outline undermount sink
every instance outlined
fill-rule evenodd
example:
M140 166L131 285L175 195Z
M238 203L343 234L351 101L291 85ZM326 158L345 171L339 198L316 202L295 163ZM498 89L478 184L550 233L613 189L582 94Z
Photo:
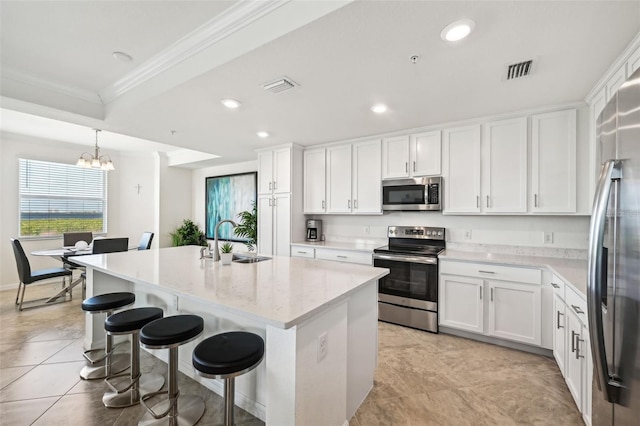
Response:
M271 259L272 258L264 256L260 256L242 255L234 254L232 260L233 262L240 263L255 263Z

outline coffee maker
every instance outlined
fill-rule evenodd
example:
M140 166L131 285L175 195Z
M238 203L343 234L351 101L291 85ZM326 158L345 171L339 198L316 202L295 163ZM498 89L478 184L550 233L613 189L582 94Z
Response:
M322 220L310 219L306 221L306 241L313 242L320 242L323 238Z

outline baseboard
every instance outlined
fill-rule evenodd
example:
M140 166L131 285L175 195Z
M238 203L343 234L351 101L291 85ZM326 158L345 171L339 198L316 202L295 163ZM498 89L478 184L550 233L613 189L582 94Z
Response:
M545 348L533 346L527 344L509 341L505 340L456 329L440 325L439 330L440 332L470 339L482 342L527 352L545 356L553 359L553 351Z

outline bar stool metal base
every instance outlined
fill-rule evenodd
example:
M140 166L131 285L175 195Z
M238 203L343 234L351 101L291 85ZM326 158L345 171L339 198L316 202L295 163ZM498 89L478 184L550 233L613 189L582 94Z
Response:
M146 413L143 418L139 421L138 426L158 426L162 425L179 426L192 426L196 424L204 414L205 404L202 397L193 395L187 395L183 396L179 396L177 401L178 409L178 413L177 417L172 417L168 415L160 419L155 419L150 413ZM166 411L169 408L170 400L164 400L151 408L157 413Z
M105 366L106 359L93 365L87 365L83 367L80 373L80 377L84 380L88 380L103 379L107 377L106 364ZM111 375L119 373L130 367L130 355L127 353L117 353L111 355Z
M140 395L160 390L163 386L165 382L165 377L159 374L152 373L150 374L141 374L138 384L138 389L130 389L124 392L120 393L112 391L107 391L103 396L102 400L104 405L109 408L120 408L127 407L139 404L140 400Z

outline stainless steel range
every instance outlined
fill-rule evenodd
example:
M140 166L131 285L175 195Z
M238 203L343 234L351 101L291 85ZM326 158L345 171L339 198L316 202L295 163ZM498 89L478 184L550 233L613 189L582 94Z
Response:
M379 319L385 321L437 333L438 329L438 261L437 257L445 248L445 228L398 226L388 228L388 246L378 248L374 250L373 258L374 266L388 268L391 273L379 280Z

